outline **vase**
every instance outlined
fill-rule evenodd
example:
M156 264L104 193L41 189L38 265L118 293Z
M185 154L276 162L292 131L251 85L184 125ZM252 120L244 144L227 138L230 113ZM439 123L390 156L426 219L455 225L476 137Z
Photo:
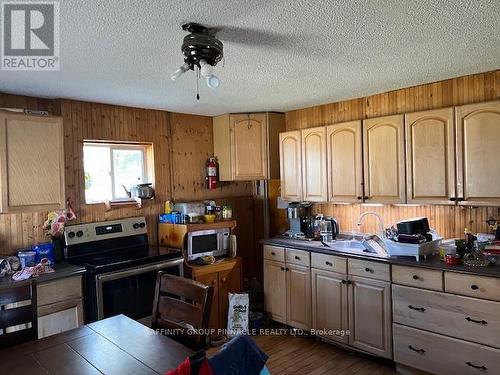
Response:
M63 238L61 237L51 237L53 246L54 246L54 250L55 262L59 262L63 260Z

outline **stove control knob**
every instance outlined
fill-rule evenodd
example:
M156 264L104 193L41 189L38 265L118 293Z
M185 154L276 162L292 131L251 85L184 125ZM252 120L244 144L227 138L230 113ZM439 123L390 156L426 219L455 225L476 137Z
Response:
M143 222L142 222L139 224L140 228L145 228L146 224Z
M68 233L68 237L70 238L74 238L75 236L75 232L72 231Z
M134 229L138 229L139 228L139 224L138 223L134 223L133 226Z
M77 230L76 236L78 237L82 237L84 233L82 232L84 231L79 230L78 232Z

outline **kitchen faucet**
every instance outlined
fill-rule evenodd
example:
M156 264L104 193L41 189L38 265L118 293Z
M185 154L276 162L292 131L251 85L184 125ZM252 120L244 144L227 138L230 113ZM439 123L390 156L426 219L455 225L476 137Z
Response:
M370 212L365 212L363 213L359 216L357 225L359 228L362 224L364 218L369 215L374 215L378 220L380 227L380 235L379 235L381 239L385 239L385 232L383 220L381 216L375 212L369 211Z

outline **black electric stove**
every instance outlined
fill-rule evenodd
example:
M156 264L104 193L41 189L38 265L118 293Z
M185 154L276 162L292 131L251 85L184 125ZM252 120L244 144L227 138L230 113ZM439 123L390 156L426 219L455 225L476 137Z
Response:
M65 231L65 258L70 263L84 266L87 270L85 278L85 322L90 322L119 314L124 314L134 319L139 319L151 315L157 274L160 270L170 274L183 276L183 259L181 251L160 251L158 247L149 245L145 218L139 217L106 222L101 222L68 226Z

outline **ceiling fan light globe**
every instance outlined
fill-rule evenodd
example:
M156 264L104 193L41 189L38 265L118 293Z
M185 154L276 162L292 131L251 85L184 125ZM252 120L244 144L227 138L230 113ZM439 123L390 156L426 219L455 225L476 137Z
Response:
M207 86L212 89L214 89L218 88L220 84L220 80L215 75L211 74L208 74L206 78Z

